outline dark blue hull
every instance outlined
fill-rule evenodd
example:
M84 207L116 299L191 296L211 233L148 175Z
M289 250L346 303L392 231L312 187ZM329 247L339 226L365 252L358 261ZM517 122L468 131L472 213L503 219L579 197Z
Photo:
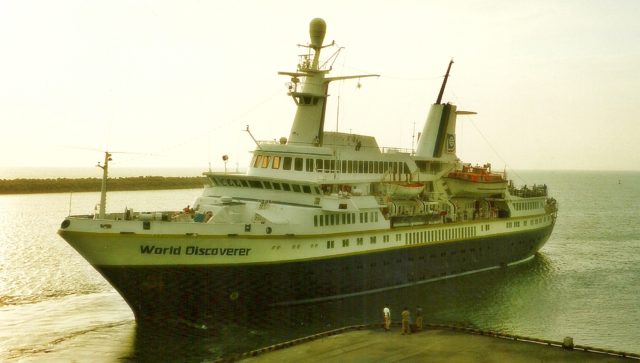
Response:
M214 319L219 315L240 314L245 311L264 308L276 304L301 303L365 293L398 287L514 263L531 257L543 246L553 230L552 225L544 228L495 237L471 239L454 242L415 245L400 249L334 258L290 263L234 266L95 266L98 271L117 289L132 309L137 320L180 319L195 321Z

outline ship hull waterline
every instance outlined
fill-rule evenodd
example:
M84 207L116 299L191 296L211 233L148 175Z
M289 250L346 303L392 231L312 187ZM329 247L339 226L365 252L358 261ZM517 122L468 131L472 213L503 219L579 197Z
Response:
M517 232L442 243L417 244L404 248L384 250L360 254L281 263L226 265L185 265L168 263L149 265L125 265L92 263L93 267L117 290L131 308L137 321L156 321L183 319L190 321L202 321L214 319L220 316L236 316L249 311L253 312L279 305L308 303L382 291L506 266L530 259L545 243L553 230L553 223L544 227ZM84 256L83 249L75 244L72 236L62 234L66 240Z

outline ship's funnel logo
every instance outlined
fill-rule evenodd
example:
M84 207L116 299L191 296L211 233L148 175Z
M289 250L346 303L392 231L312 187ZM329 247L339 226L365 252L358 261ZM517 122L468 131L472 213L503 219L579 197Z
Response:
M446 151L449 153L454 153L455 151L456 146L455 135L453 134L447 134L447 136Z

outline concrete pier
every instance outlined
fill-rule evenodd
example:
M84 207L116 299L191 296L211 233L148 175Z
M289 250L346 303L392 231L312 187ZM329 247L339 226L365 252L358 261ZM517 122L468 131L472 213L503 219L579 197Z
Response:
M590 348L600 352L590 351L584 347L570 350L561 348L562 342L545 343L542 341L532 342L523 337L491 336L492 332L480 332L470 329L455 330L442 328L433 328L403 336L398 327L389 332L385 332L381 329L363 328L345 329L341 332L309 337L247 353L234 359L239 359L243 362L420 362L548 362L620 362L639 361L640 356L633 354L624 358L621 353Z

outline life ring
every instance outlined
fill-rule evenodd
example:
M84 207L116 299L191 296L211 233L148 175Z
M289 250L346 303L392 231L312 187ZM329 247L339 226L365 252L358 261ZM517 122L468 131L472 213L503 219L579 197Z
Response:
M266 227L266 232L267 234L271 234L272 232L272 228L270 227Z

